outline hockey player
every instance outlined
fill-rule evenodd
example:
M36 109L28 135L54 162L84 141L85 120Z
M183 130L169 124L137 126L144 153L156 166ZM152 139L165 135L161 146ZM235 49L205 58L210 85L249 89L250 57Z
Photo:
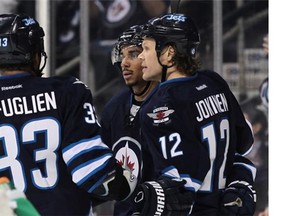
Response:
M92 96L88 87L79 80L72 77L53 77L45 78L41 77L46 61L46 56L43 44L44 33L37 21L29 16L13 14L2 14L0 18L0 142L0 177L5 176L10 179L18 190L24 191L27 197L34 205L41 215L87 215L92 214L91 203L91 198L99 197L104 200L125 200L136 188L137 179L127 167L118 163L109 147L103 143L100 134L100 129L92 102ZM150 202L149 206L154 210L153 214L172 206L165 203L169 198L169 190L178 191L183 187L185 181L178 182L165 180L160 180L156 182L157 188L148 183L138 186L136 192L140 194L146 193L145 200ZM161 203L150 201L148 197L156 198L158 201L162 197ZM137 206L142 210L141 206Z
M172 13L152 19L145 25L142 32L143 40L142 44L143 50L138 57L142 60L143 74L143 79L147 81L161 81L161 83L142 105L140 111L141 134L143 139L142 146L149 151L152 156L157 175L173 178L182 178L186 180L185 188L194 196L194 204L191 215L253 215L255 209L256 195L253 186L256 173L256 168L249 160L244 157L252 148L253 136L251 129L247 123L236 99L230 90L226 82L215 72L206 70L199 70L200 62L196 51L200 41L198 31L192 19L184 14L176 14Z
M142 103L160 82L153 82L143 80L142 74L141 60L137 58L142 51L142 38L139 36L143 26L135 25L126 30L119 38L113 50L112 60L114 65L121 71L124 81L128 88L115 95L106 105L102 114L101 121L101 135L103 140L108 146L112 148L117 159L122 164L126 164L131 170L133 175L137 177L139 182L155 180L153 176L153 172L154 168L151 162L151 158L141 146L140 137L140 125L138 116L138 112ZM185 206L190 209L190 193L188 192L181 194L173 193L172 189L173 203L177 206L174 210L170 208L169 214L179 215L182 213ZM115 203L114 215L130 215L137 210L134 205L134 196L130 199ZM150 205L141 213L144 215L154 215L155 213L152 206ZM157 203L157 199L160 200L161 196L150 197L152 203ZM143 184L149 188L156 183L151 182L148 184L147 182ZM169 197L166 196L166 201L169 202ZM188 198L184 198L187 194ZM166 210L164 214L168 214ZM137 190L135 194L139 192Z
M142 74L141 60L137 57L142 51L142 38L139 36L143 26L135 25L123 32L116 43L112 52L112 63L118 68L122 75L126 85L128 87L111 98L111 99L105 106L101 116L101 133L102 139L107 145L113 149L116 158L119 162L124 163L130 168L133 174L140 180L144 174L147 178L147 180L151 180L150 171L152 170L151 160L147 158L145 152L141 150L141 145L139 135L139 123L137 114L141 104L159 82L152 82L143 80ZM115 202L114 215L130 215L134 212L132 208L131 201L127 200L128 201ZM145 160L145 166L143 167L142 160Z
M130 175L127 170L127 180L123 174L123 169L116 162L110 149L100 140L100 129L92 102L91 92L82 82L75 78L66 78L60 77L42 78L41 72L45 65L46 59L43 43L44 32L35 19L25 15L4 14L0 16L0 88L1 92L0 97L0 176L5 176L12 180L17 189L25 192L28 198L35 206L41 215L88 215L91 210L91 195L101 195L105 192L110 193L108 199L123 199L131 192ZM100 185L109 179L115 179L123 186L112 189L109 184L107 191L100 191L105 188ZM44 61L41 68L42 59Z

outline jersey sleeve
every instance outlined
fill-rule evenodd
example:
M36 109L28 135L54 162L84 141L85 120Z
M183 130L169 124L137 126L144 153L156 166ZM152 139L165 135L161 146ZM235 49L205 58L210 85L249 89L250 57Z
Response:
M254 164L247 158L241 155L235 155L235 158L232 169L228 176L226 184L227 185L235 181L244 181L248 183L253 186L255 181L256 175L256 168Z
M70 173L71 173L73 182L87 191L91 193L96 188L97 188L110 172L114 170L115 160L111 151L102 141L100 134L100 126L97 119L92 101L92 96L90 90L80 81L76 79L71 79L66 84L61 102L62 106L63 126L64 129L62 133L63 138L62 155Z

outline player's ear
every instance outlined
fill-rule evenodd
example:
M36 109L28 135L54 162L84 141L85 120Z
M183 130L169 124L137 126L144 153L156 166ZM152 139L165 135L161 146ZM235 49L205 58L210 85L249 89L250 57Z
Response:
M172 59L174 57L176 52L174 47L170 45L168 47L168 55L171 56L172 56Z
M168 62L173 65L174 63L174 59L176 52L175 48L173 46L169 45L167 51L167 62Z
M167 46L162 50L161 55L162 59L165 61L165 65L169 65L169 63L173 63L173 59L175 55L175 48L173 46L169 45Z

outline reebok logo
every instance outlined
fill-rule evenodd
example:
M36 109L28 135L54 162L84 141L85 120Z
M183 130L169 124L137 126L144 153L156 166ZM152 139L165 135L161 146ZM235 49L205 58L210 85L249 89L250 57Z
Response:
M17 84L19 85L11 86L1 87L1 90L4 91L16 89L23 88L22 84Z

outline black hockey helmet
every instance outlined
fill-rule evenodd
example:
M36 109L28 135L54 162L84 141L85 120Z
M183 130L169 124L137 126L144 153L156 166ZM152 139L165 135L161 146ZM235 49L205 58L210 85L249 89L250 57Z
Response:
M178 13L170 13L168 14L150 19L143 29L142 34L141 32L142 37L146 36L155 39L156 43L156 51L159 58L162 49L168 44L173 42L176 46L177 50L180 54L186 55L190 55L195 56L197 48L200 43L200 36L197 27L194 22L192 18L186 15Z
M43 38L45 34L42 28L40 27L38 22L34 19L27 15L9 14L2 14L0 17L0 67L9 67L17 65L28 65L34 68L33 64L34 58L35 53L39 53L45 57L45 62L41 69L37 68L35 72L40 75L42 70L45 66L46 60L46 54L44 50L44 45Z
M133 46L131 45L137 46L141 46L143 40L140 34L143 28L143 25L135 25L131 27L123 32L118 39L113 49L111 58L112 60L112 62L113 66L116 62L118 65L121 64L122 59L121 54L121 49L125 46Z
M113 65L116 65L121 72L121 64L122 60L121 49L125 47L137 46L142 48L142 44L143 38L142 40L141 34L143 27L143 25L134 25L128 29L123 32L120 36L112 51L112 55L111 57ZM131 92L135 95L140 96L144 94L149 88L151 81L147 82L145 87L141 92L136 94L131 86L129 86Z

